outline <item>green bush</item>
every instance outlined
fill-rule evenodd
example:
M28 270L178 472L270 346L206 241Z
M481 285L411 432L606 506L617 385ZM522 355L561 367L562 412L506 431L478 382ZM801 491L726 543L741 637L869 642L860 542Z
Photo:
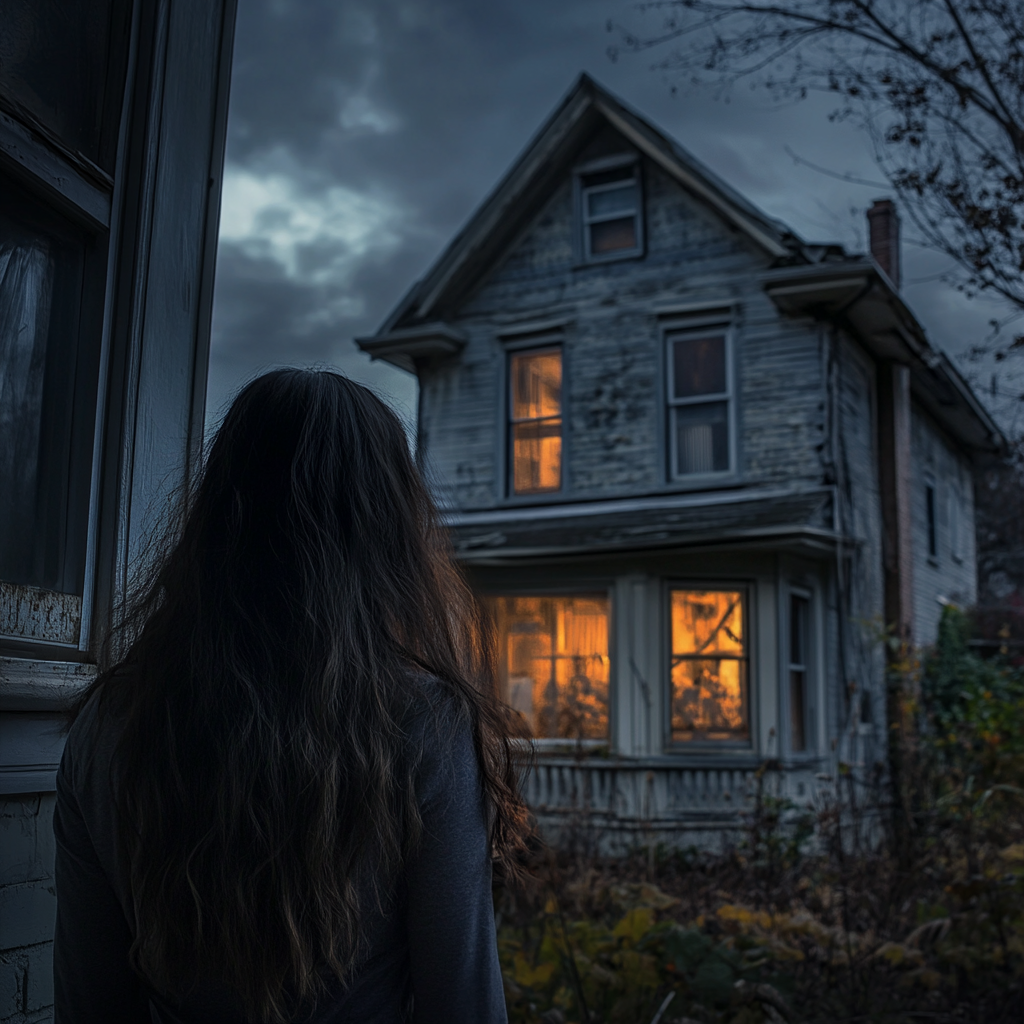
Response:
M1009 792L995 787L1020 787L1024 782L1024 666L1015 664L1005 649L986 659L971 648L972 624L970 617L955 606L945 606L940 623L937 643L924 661L921 686L925 723L923 734L924 753L931 762L926 769L945 797L962 788L969 792Z

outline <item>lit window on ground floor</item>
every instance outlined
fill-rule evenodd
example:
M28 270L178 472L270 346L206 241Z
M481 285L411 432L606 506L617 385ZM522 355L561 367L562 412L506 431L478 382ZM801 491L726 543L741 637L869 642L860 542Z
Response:
M609 601L606 593L555 596L496 596L485 599L494 617L497 639L499 681L504 699L525 718L535 739L605 740L608 736L609 634Z
M740 590L673 589L670 593L671 621L671 732L673 741L750 741L748 662L744 592Z

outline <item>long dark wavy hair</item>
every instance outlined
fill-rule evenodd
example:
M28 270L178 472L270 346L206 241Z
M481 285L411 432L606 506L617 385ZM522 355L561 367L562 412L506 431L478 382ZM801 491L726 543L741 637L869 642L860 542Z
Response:
M120 837L135 913L134 967L159 993L183 995L198 966L231 987L256 1019L278 1022L319 994L330 977L343 981L357 959L368 891L379 901L415 846L419 823L406 724L425 692L442 723L470 722L490 813L493 857L513 871L525 821L505 712L490 688L483 618L452 559L433 504L415 466L400 421L372 392L334 372L281 369L252 380L236 397L209 451L204 468L152 572L114 628L100 656L100 674L76 711L98 692L101 710L114 707L123 726L114 761Z

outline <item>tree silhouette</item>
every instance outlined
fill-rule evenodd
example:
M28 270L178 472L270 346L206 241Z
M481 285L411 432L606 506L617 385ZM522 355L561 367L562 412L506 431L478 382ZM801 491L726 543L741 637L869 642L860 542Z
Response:
M661 55L655 67L668 71L678 82L730 85L746 79L783 99L800 99L819 91L837 97L832 119L851 119L868 130L878 163L927 245L949 256L961 270L957 284L970 294L983 290L995 292L1024 313L1024 2L1020 0L789 0L777 2L727 0L663 0L637 6L666 15L661 30L643 38L609 22L609 30L618 32L621 44L608 49L613 60L623 51L656 50ZM1024 348L1023 334L1009 344Z

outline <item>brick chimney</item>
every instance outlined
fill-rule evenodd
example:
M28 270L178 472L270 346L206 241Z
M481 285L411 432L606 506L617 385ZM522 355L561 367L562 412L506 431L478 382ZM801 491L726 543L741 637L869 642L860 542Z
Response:
M875 200L867 213L869 227L870 249L871 256L886 274L897 290L900 286L900 253L899 220L894 203L888 198Z

